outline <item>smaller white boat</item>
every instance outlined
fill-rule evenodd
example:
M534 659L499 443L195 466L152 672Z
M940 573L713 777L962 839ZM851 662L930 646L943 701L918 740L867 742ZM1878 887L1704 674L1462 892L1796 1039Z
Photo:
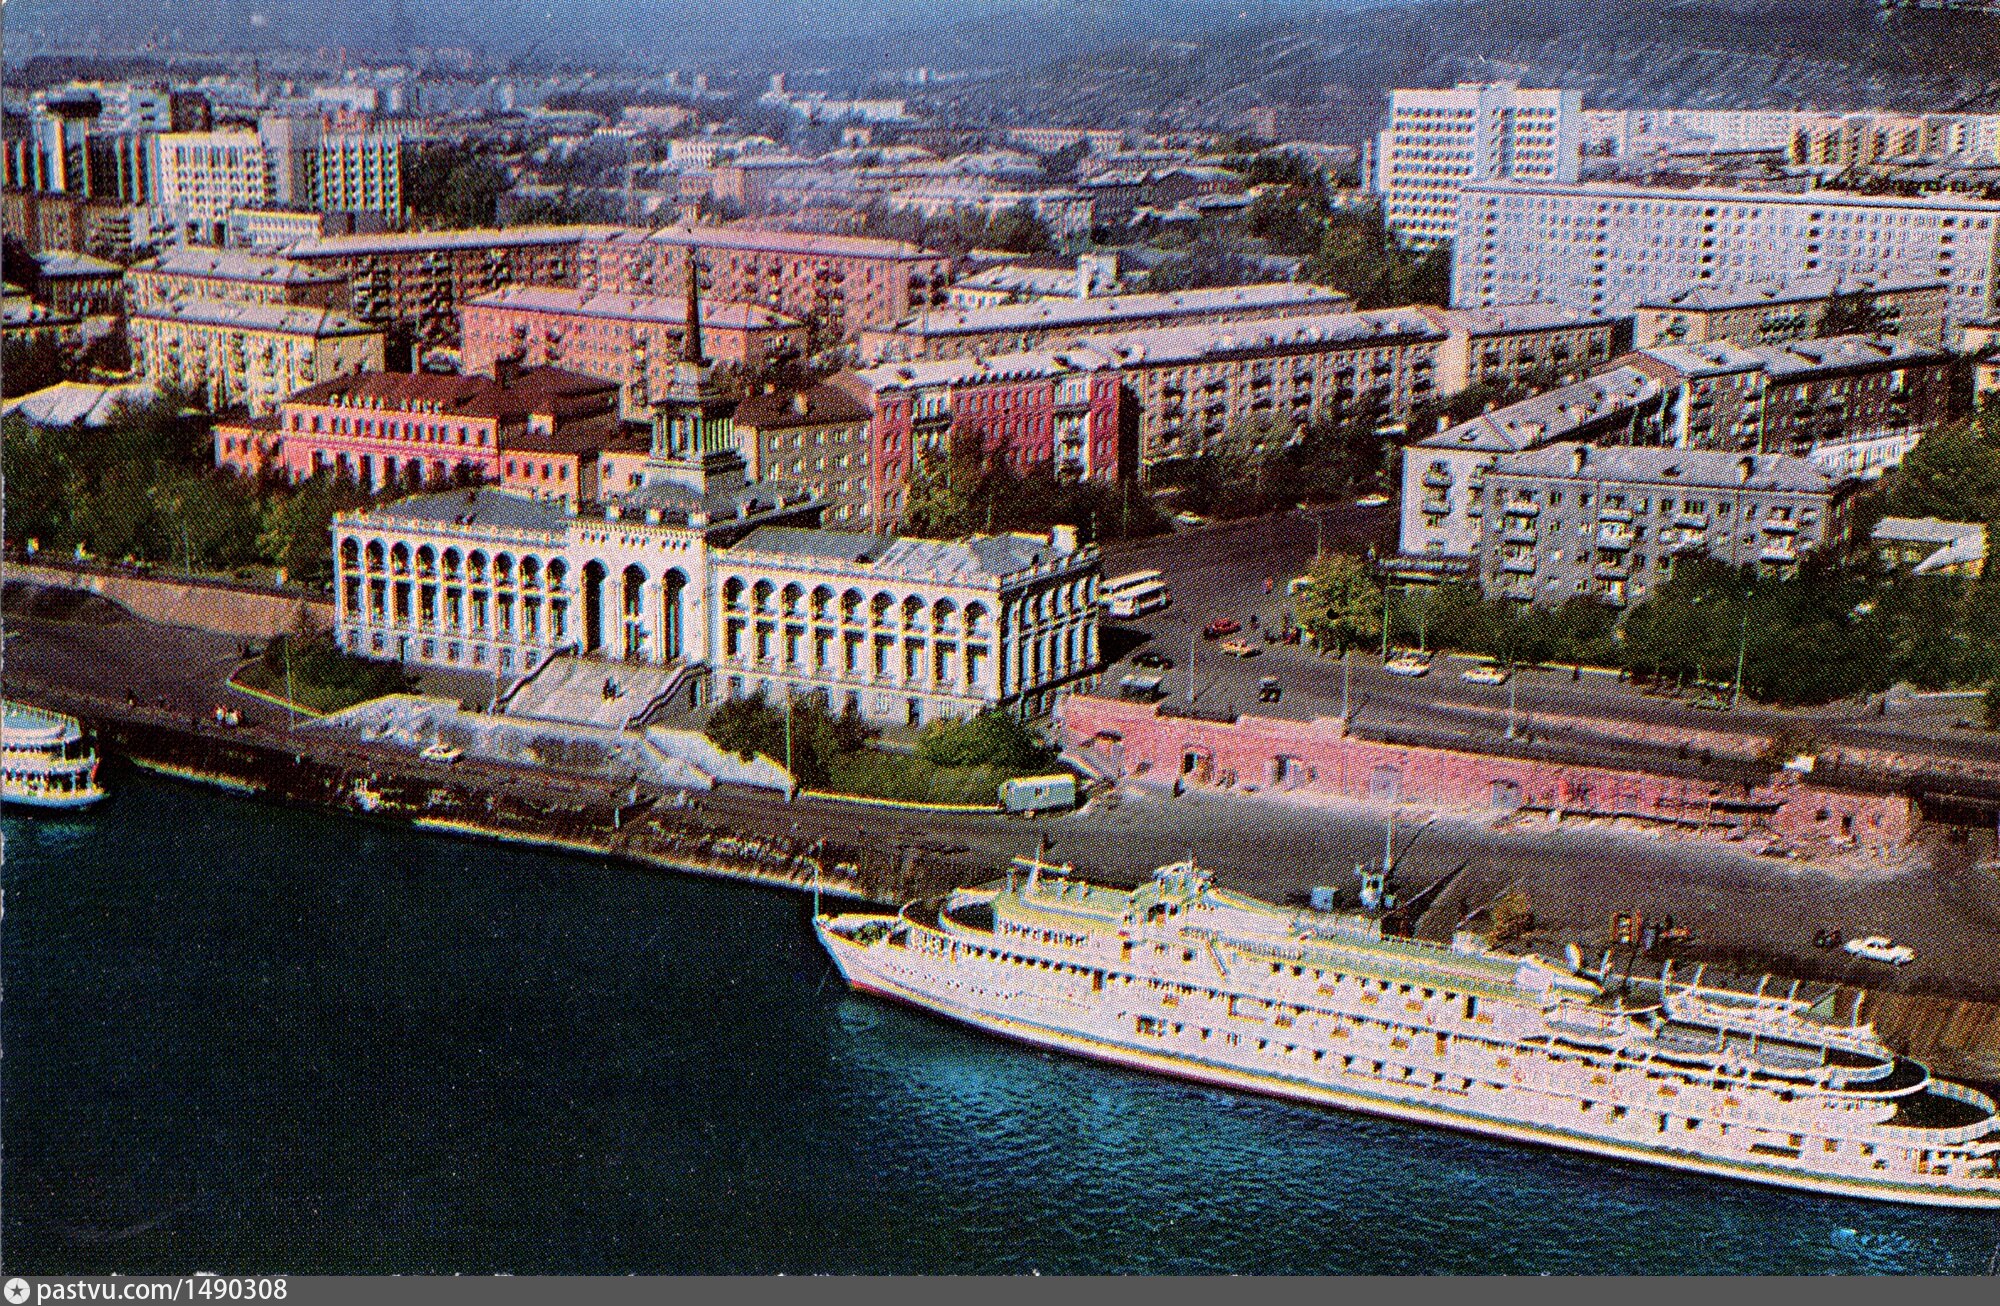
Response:
M6 700L0 726L0 744L4 744L4 765L0 767L0 802L46 808L72 809L84 807L103 799L107 792L96 782L97 758L77 718Z
M440 738L434 741L420 751L420 757L426 760L446 764L454 763L460 759L464 752L463 748Z

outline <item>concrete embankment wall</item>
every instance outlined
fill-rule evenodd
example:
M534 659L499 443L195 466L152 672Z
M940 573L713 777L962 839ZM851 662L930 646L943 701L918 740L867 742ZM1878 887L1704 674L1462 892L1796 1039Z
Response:
M1753 783L1717 781L1618 768L1377 741L1344 735L1337 719L1302 721L1247 716L1218 720L1168 716L1156 706L1079 695L1066 698L1060 714L1066 742L1090 770L1109 775L1137 775L1160 782L1318 792L1350 799L1388 801L1462 811L1545 810L1575 815L1620 816L1685 823L1733 825L1791 843L1848 844L1866 850L1897 848L1908 841L1917 818L1907 797L1837 790L1779 771Z
M148 577L36 564L8 563L3 573L6 580L88 591L118 603L146 621L201 629L241 638L267 638L293 630L303 609L320 628L332 626L335 612L331 603L274 591L209 582Z
M1942 1077L1973 1080L1988 1085L2000 1085L2000 1005L1969 1001L1958 1001L1931 995L1864 991L1862 1019L1873 1021L1884 1041L1897 1051L1923 1061ZM1851 991L1837 998L1836 1010L1845 1012L1852 1000Z

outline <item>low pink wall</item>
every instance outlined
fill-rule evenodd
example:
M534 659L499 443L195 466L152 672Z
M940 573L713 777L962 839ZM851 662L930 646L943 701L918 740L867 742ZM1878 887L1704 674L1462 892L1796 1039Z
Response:
M1069 696L1060 710L1065 742L1107 771L1169 783L1178 775L1191 784L1304 790L1360 800L1379 800L1466 811L1495 811L1518 807L1580 815L1621 815L1653 820L1726 824L1762 831L1792 843L1852 841L1861 848L1893 848L1909 840L1916 816L1905 797L1828 789L1781 771L1757 786L1686 779L1633 770L1565 764L1342 737L1339 721L1325 718L1305 722L1248 716L1226 722L1164 716L1156 706L1085 696Z

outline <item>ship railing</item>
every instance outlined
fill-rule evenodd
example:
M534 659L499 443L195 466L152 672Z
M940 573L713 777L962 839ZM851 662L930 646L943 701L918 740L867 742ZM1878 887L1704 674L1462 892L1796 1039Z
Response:
M1747 994L1744 1001L1710 999L1706 996L1668 990L1663 996L1663 1005L1670 1016L1678 1020L1776 1036L1883 1059L1892 1055L1879 1039L1871 1022L1842 1026L1811 1019L1801 1014L1809 1004L1774 998L1753 999Z

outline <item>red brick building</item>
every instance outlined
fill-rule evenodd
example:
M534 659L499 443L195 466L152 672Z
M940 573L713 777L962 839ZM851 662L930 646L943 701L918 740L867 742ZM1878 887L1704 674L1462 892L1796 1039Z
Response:
M815 324L821 340L829 342L855 334L863 327L895 323L929 302L942 303L951 272L950 257L904 242L861 237L732 227L678 227L652 232L618 229L598 232L580 246L576 284L585 291L630 294L672 294L683 284L687 257L698 256L706 278L706 296L713 300L757 305Z
M461 479L507 483L548 498L578 502L581 490L593 486L599 452L619 442L616 384L554 368L503 369L500 378L371 372L338 378L303 390L280 404L274 425L219 424L215 429L217 464L253 476L267 469L297 482L325 469L373 489L400 486L415 488Z
M929 453L941 454L974 440L984 463L1003 463L1020 475L1049 467L1065 478L1113 481L1130 472L1132 463L1131 416L1117 367L1109 356L1092 348L1006 355L989 358L883 365L837 376L833 381L870 409L871 519L875 530L889 530L906 508L909 483Z

